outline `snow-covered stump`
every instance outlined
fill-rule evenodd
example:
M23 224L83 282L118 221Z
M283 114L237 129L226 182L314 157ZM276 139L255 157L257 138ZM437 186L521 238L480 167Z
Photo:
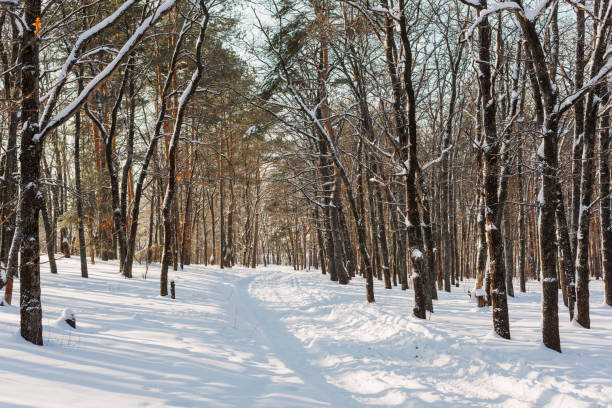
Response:
M478 308L481 308L485 306L485 299L486 293L484 289L480 288L475 288L471 290L468 290L468 295L470 298L470 303L474 297L475 301L476 300Z
M61 320L62 320L66 323L71 327L75 329L76 329L76 318L74 313L69 309L64 309L64 310L60 319Z
M485 305L485 298L486 292L482 289L476 289L475 292L475 294L477 302L477 306L480 308L484 307Z

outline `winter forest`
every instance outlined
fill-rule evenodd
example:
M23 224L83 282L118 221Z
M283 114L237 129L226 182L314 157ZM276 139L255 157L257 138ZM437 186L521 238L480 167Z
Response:
M612 0L0 0L0 384L0 407L456 407L612 407L612 120Z

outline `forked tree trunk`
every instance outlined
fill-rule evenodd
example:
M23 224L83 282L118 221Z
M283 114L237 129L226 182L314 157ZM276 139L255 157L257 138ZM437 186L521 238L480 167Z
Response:
M141 171L137 181L130 217L129 237L126 246L126 258L124 266L124 274L131 277L134 257L136 239L140 209L140 203L145 185L145 181L148 174L148 168L156 152L158 142L162 135L162 126L166 118L167 106L166 99L170 92L172 81L186 33L186 31L182 30L176 42L168 69L168 73L165 79L159 102L160 106L155 125L154 132L146 152Z
M168 153L168 182L163 204L164 226L164 242L160 278L160 296L167 296L168 292L168 273L170 250L170 246L172 238L172 221L170 217L170 206L172 205L176 180L175 170L176 164L176 153L178 149L183 120L186 108L196 90L203 72L203 63L201 59L201 51L209 17L207 9L201 10L204 15L200 23L199 33L194 57L196 65L195 71L192 76L181 96L179 105L177 110L172 137L170 141Z
M580 183L580 206L578 220L577 244L575 269L576 277L577 310L576 319L579 324L585 328L590 328L589 299L589 271L588 256L590 240L589 240L594 179L594 164L595 158L594 151L597 131L598 109L605 94L605 85L599 83L587 96L585 115L582 160L582 167ZM590 77L594 79L604 62L604 55L607 45L606 39L608 30L612 17L608 15L603 23L595 25L596 40L590 68ZM608 10L608 0L602 0L600 4L600 16L605 16Z
M491 28L486 17L481 19L478 28L479 47L478 60L478 77L484 136L483 153L483 192L485 227L491 284L491 292L493 327L496 333L503 338L510 339L509 319L508 315L507 294L505 284L505 269L503 253L503 240L498 223L500 219L498 215L499 208L498 185L500 140L497 136L496 123L496 106L494 81L491 74ZM480 0L480 6L486 9L487 5L486 0Z
M538 222L538 235L540 274L542 278L542 339L546 347L561 352L558 323L558 293L556 231L557 191L557 141L560 113L557 105L558 91L553 82L556 69L557 50L553 48L551 57L553 61L550 71L534 22L526 18L524 14L514 12L523 31L528 52L533 61L534 74L537 78L537 84L532 82L533 92L541 95L541 102L544 106L542 132L543 138L537 153L538 165L540 169L540 190L538 198L540 209L540 214ZM557 13L556 5L552 12ZM522 1L517 3L522 7Z
M404 66L403 79L406 95L406 105L407 117L400 132L398 137L400 148L403 154L400 156L403 163L409 163L405 180L406 186L406 197L407 233L410 257L413 268L412 278L415 297L414 315L419 318L426 318L426 309L430 301L428 282L429 275L426 251L433 251L433 245L429 248L425 247L421 225L421 219L418 207L418 191L425 193L422 179L418 179L420 168L417 156L417 134L416 97L412 82L412 74L413 62L411 44L408 37L404 0L399 0L398 5L400 12L399 22L401 43L404 51ZM392 36L392 23L388 14L386 24L386 37ZM401 99L399 94L394 96Z
M424 319L426 315L427 301L425 291L425 277L426 271L420 217L418 207L416 178L418 164L416 152L417 134L415 97L411 81L412 58L410 45L404 35L402 35L402 43L406 52L404 65L407 106L402 102L406 99L402 94L400 82L396 69L396 64L394 54L394 23L390 15L385 13L385 49L387 69L390 75L392 85L394 118L395 129L399 143L399 155L402 163L407 163L407 169L405 179L405 189L408 248L413 269L412 273L413 287L415 295L415 305L412 312L416 317ZM406 34L405 27L404 3L400 0L399 6L400 12L400 26ZM389 9L387 0L380 0L381 7Z
M85 109L95 126L97 126L103 137L104 145L105 159L109 175L111 189L112 211L112 215L114 235L118 242L119 256L120 272L126 276L131 278L131 270L129 276L125 273L124 266L126 255L126 238L125 217L122 218L120 192L117 168L114 162L113 155L114 143L117 126L117 116L121 103L129 74L127 68L123 76L119 92L111 113L111 124L109 129L105 129L103 123L90 113L87 107ZM100 102L99 115L103 111Z

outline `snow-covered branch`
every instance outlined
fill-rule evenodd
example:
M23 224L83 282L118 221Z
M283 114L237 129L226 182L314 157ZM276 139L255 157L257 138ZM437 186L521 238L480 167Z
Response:
M578 90L572 94L566 97L558 106L556 110L560 115L569 109L579 100L583 97L612 70L612 60L608 60L595 76L584 85Z
M119 51L116 57L98 74L89 82L85 88L76 98L76 99L46 123L43 122L42 130L33 138L33 142L42 142L45 136L69 119L86 101L92 92L100 86L111 76L124 60L138 44L147 31L158 22L160 18L172 9L179 0L165 0L152 15L145 19Z
M506 10L511 10L523 12L523 8L518 4L514 2L504 2L502 3L496 3L486 9L481 11L479 15L474 21L470 27L466 32L465 39L468 40L472 37L474 31L482 22L486 18L490 15Z
M140 0L127 0L113 13L91 28L81 34L75 43L68 57L65 61L62 67L59 75L54 85L43 99L47 100L41 119L42 126L45 126L49 119L56 104L58 96L67 80L68 75L71 69L78 60L78 55L82 48L89 40L102 31L110 26L130 8Z

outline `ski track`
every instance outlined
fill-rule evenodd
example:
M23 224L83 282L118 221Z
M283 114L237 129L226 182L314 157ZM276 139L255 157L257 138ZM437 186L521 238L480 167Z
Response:
M602 304L602 281L591 281L591 330L582 329L568 321L566 310L560 301L560 326L563 355L547 349L540 343L540 295L538 282L529 282L528 293L509 299L512 341L501 340L492 332L490 309L477 309L465 293L474 283L468 280L450 293L440 292L435 311L426 322L411 317L412 291L384 290L380 281L375 281L376 304L366 304L363 278L357 277L348 285L342 287L317 271L295 271L285 267L219 269L215 267L191 266L173 274L177 289L177 300L158 297L158 266L151 266L146 280L141 280L145 268L136 264L132 281L117 275L117 263L99 261L89 267L90 279L81 279L78 258L58 260L59 275L49 275L47 263L42 265L44 347L31 346L19 337L19 307L0 307L0 407L97 407L101 405L128 407L456 407L607 407L612 406L612 309ZM64 308L70 308L77 316L77 330L72 330L59 319ZM16 281L14 298L18 298L19 285Z

